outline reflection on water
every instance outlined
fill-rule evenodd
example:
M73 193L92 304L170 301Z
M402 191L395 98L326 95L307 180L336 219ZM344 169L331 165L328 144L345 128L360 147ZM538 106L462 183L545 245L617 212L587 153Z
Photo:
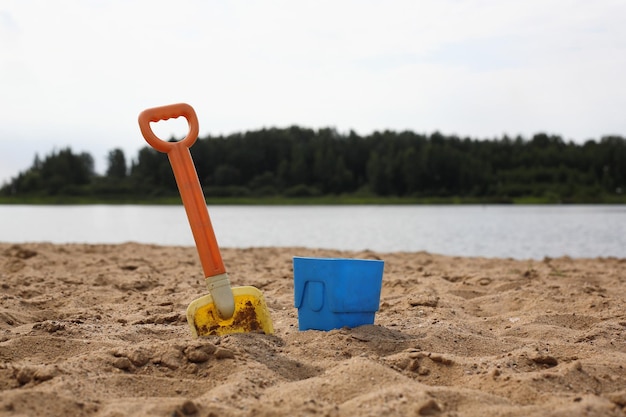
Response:
M419 251L464 256L509 257L521 259L563 256L582 257L612 256L626 257L626 206L364 206L210 206L209 211L219 244L224 247L297 246L353 250L398 251ZM102 243L118 243L130 241L168 245L194 245L183 207L179 206L94 205L76 206L56 206L0 205L0 242L48 241L56 243L75 242Z

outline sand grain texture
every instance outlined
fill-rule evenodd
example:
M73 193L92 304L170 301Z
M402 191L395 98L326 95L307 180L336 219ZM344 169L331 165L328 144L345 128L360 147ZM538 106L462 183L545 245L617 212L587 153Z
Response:
M254 285L264 293L274 321L276 335L248 334L192 340L184 315L188 303L206 293L195 248L132 244L110 245L0 244L0 415L144 416L390 416L625 416L626 408L626 259L545 259L541 261L448 257L422 253L344 252L298 248L223 249L223 257L233 285ZM292 256L348 257L385 260L381 307L375 325L327 332L297 330L297 310L293 307Z

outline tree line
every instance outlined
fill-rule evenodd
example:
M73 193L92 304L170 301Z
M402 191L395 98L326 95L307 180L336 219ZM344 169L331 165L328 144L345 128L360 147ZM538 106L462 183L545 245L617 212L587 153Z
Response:
M506 201L522 197L533 197L559 201L591 202L603 200L607 196L620 196L626 185L626 140L619 136L608 136L580 144L564 141L560 136L540 133L529 139L504 137L487 140L446 136L437 132L428 135L411 132L378 131L363 137L352 131L343 135L332 128L312 129L294 126L287 128L272 128L220 136L201 137L190 150L206 197L262 197L273 196L302 197L336 195L357 195L387 197L460 197ZM42 158L36 155L32 166L1 187L0 194L4 196L90 196L100 198L146 198L176 196L178 192L167 156L145 145L134 158L128 159L121 149L113 149L108 154L106 172L102 175L95 174L93 157L87 153L75 153L69 148L54 151Z

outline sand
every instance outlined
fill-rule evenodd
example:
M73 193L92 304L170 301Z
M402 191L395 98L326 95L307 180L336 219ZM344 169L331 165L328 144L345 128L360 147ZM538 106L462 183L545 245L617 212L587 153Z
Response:
M274 323L275 335L244 334L192 339L184 313L188 303L206 293L195 248L147 245L19 244L0 243L0 415L81 416L382 416L626 416L626 259L545 259L540 261L449 257L425 253L345 252L299 248L224 249L222 254L233 285L252 285L264 292ZM385 260L381 307L374 325L323 331L297 331L297 310L293 307L292 256L345 257Z

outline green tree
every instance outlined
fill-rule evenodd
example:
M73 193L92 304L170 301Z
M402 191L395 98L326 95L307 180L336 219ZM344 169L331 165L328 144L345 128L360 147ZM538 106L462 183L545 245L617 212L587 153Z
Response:
M126 159L124 153L122 149L117 148L110 151L107 158L108 166L106 172L107 177L114 179L122 179L126 178L128 173L127 170Z
M221 164L215 169L214 180L214 184L210 184L213 185L221 186L240 185L241 183L241 173L239 169L229 164Z

